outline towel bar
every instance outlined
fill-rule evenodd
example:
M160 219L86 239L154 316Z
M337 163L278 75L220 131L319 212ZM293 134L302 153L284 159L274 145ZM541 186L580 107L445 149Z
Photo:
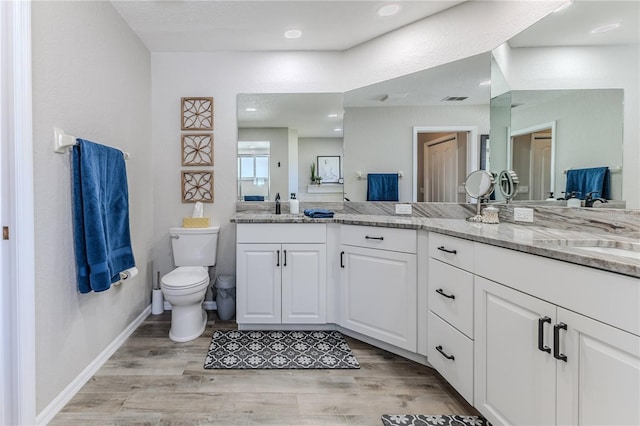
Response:
M61 154L67 152L70 147L76 145L76 137L66 134L63 129L58 128L54 128L54 152ZM122 152L126 161L130 158L130 154L127 152Z
M356 179L359 180L365 180L367 179L365 175L364 177L363 174L361 171L357 171L356 174ZM397 174L399 179L402 179L403 177L403 173L402 171L398 171Z
M622 166L620 166L613 168L609 168L610 173L615 174L622 173ZM566 175L568 171L573 169L574 168L570 168L568 169L564 169L562 173Z

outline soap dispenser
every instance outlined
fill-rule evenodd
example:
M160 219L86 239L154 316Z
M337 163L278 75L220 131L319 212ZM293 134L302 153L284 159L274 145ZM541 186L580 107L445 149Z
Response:
M575 192L574 190L571 194L570 198L567 201L567 207L581 207L581 202L582 200L577 197Z
M281 214L281 208L280 195L281 194L277 193L275 199L275 214L277 215Z
M299 202L296 198L296 194L295 193L291 193L290 195L290 199L289 203L290 211L291 214L299 214Z

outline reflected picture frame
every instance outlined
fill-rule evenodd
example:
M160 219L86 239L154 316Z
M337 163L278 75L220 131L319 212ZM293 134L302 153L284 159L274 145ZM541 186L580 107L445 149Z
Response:
M341 177L341 171L340 166L341 156L317 156L317 174L321 179L321 183L338 183Z

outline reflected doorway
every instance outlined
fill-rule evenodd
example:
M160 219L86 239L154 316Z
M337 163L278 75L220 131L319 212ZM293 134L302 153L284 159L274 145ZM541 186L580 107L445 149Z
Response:
M549 198L554 186L553 177L553 168L555 140L555 128L554 123L547 123L542 125L528 128L511 134L509 148L510 152L508 156L510 170L516 170L519 177L519 190L514 200L544 200Z

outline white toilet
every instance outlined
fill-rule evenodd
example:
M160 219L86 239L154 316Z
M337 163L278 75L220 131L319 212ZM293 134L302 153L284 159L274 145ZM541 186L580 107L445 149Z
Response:
M171 328L169 334L170 339L177 342L184 342L192 340L200 336L205 330L207 319L207 312L203 310L202 305L210 280L208 267L216 264L217 247L219 227L197 228L183 228L178 227L170 229L174 263L178 267L161 278L161 289L165 300L169 302L172 306Z

